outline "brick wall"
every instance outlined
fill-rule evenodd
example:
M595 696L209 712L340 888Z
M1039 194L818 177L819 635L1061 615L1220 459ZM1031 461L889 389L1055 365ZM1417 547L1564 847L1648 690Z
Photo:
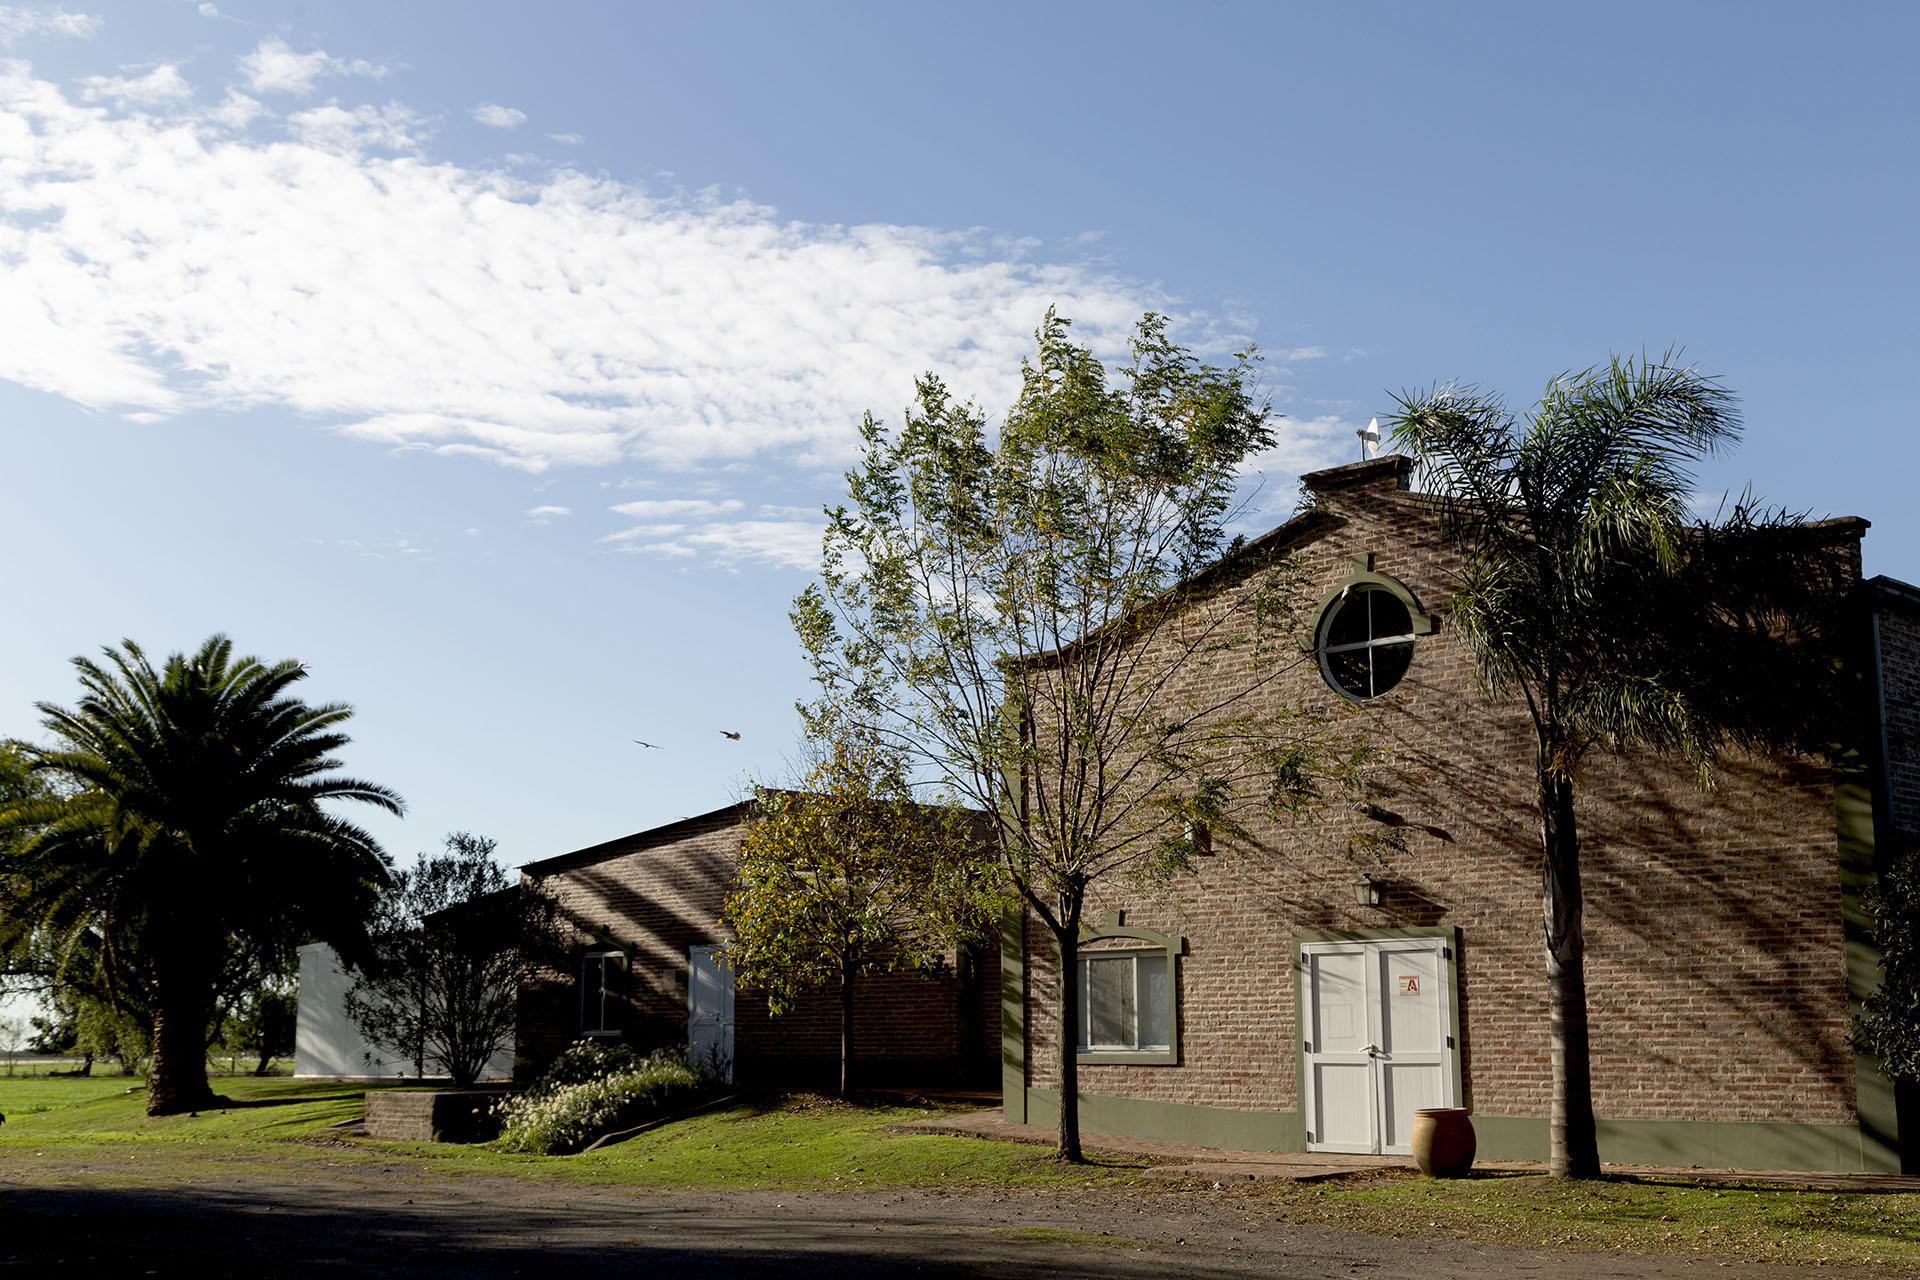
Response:
M729 809L557 859L544 868L539 881L556 897L579 956L589 950L618 949L629 957L615 1023L625 1041L642 1050L686 1044L688 948L728 941L719 916L740 851L742 813ZM998 1070L998 1026L977 1013L982 1001L998 997L998 951L984 947L978 955L962 955L940 975L888 974L865 977L856 984L855 1058L869 1060L866 1083L954 1083L978 1080ZM762 994L740 989L735 1003L735 1076L745 1084L824 1084L837 1080L840 1024L837 991L812 994L786 1015L772 1017ZM534 1074L580 1034L577 974L552 972L520 993L518 1047L521 1075Z
M1437 634L1420 639L1409 675L1392 693L1349 713L1305 654L1262 697L1347 714L1389 754L1371 778L1371 799L1406 820L1406 848L1384 868L1349 854L1346 841L1370 820L1347 810L1286 826L1255 822L1256 847L1209 857L1196 873L1151 891L1121 882L1098 886L1087 917L1121 906L1129 924L1187 937L1190 950L1179 966L1180 1066L1081 1065L1081 1088L1089 1093L1260 1110L1298 1107L1292 941L1302 931L1457 925L1463 1072L1468 1106L1485 1114L1546 1115L1550 1088L1533 739L1524 706L1487 704L1475 687L1470 655L1446 623L1451 555L1426 499L1402 490L1384 463L1363 483L1325 489L1301 556L1312 573L1314 600L1349 577L1353 555L1372 552L1375 571L1398 578L1441 623ZM1603 1118L1758 1120L1850 1123L1854 1120L1834 814L1828 774L1814 761L1724 760L1714 792L1701 792L1686 767L1640 754L1618 758L1595 751L1582 772L1576 802L1583 852L1595 1105ZM1054 964L1046 931L1034 919L1027 932L1028 1082L1051 1088L1057 1075ZM1243 684L1245 671L1199 668L1180 694ZM1354 907L1350 884L1364 870L1388 886L1380 909Z

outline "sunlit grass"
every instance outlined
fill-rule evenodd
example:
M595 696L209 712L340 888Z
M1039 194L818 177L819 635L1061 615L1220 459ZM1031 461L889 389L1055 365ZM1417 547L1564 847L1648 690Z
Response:
M0 1160L18 1152L75 1162L136 1160L144 1176L187 1176L212 1162L243 1161L264 1174L276 1163L289 1173L314 1163L404 1162L422 1176L480 1174L665 1188L857 1188L889 1185L1073 1183L1131 1177L1138 1165L1085 1168L1060 1166L1043 1148L938 1135L898 1134L887 1125L932 1114L926 1107L840 1103L807 1096L747 1096L593 1152L572 1156L522 1156L482 1146L342 1139L327 1129L364 1111L363 1089L334 1082L268 1078L218 1082L229 1104L195 1115L153 1118L144 1115L144 1092L121 1081L59 1080L0 1082L0 1112L10 1116L0 1128Z
M1462 1180L1435 1180L1395 1170L1280 1191L1298 1218L1382 1234L1443 1235L1533 1247L1644 1252L1698 1252L1739 1259L1920 1270L1920 1195L1857 1190L1829 1191L1751 1183L1715 1185L1670 1179L1616 1177L1594 1182L1566 1182L1533 1175L1484 1175Z

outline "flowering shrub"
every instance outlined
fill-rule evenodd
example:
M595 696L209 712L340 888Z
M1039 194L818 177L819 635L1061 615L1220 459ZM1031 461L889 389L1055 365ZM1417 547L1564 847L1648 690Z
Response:
M534 1092L553 1090L561 1086L580 1084L635 1070L650 1061L625 1044L595 1039L583 1039L574 1043L551 1064L534 1087ZM656 1053L655 1057L662 1058L670 1055Z
M626 1047L582 1042L567 1051L532 1089L497 1106L502 1123L499 1145L507 1150L539 1154L569 1154L580 1150L604 1134L637 1125L697 1100L705 1090L704 1078L686 1062L683 1052L659 1051L643 1059Z

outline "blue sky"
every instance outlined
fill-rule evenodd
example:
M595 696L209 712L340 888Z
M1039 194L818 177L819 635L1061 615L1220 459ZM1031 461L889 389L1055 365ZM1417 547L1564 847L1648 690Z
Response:
M807 682L786 625L864 409L894 418L929 368L989 408L1003 405L1041 313L1055 304L1103 351L1148 307L1170 312L1183 339L1209 353L1258 342L1284 443L1261 462L1254 526L1286 517L1299 471L1355 458L1354 432L1403 388L1459 377L1529 403L1551 373L1674 343L1742 396L1748 439L1702 477L1708 495L1744 486L1795 510L1868 516L1867 571L1920 579L1906 392L1916 341L1916 96L1906 61L1920 31L1911 6L1621 5L1000 5L143 3L0 7L0 513L9 552L0 562L0 734L37 738L36 700L72 700L71 657L128 636L162 653L226 630L244 651L308 662L307 696L356 706L348 768L403 792L409 817L369 823L402 860L460 828L492 835L516 864L726 804L751 776L780 777Z

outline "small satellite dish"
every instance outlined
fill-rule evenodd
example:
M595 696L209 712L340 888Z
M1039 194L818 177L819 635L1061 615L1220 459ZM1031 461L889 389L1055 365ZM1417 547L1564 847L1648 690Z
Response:
M1376 417L1369 422L1367 427L1356 432L1362 444L1362 461L1370 460L1378 456L1380 436Z

